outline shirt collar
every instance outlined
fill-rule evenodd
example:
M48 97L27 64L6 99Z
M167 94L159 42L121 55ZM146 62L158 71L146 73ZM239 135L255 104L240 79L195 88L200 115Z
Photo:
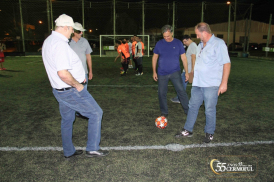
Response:
M207 44L209 43L210 44L214 41L215 37L215 35L213 33L211 37L208 41ZM203 49L203 42L201 41L200 43Z
M52 31L52 35L59 37L61 39L66 42L69 42L69 39L62 34L55 31Z

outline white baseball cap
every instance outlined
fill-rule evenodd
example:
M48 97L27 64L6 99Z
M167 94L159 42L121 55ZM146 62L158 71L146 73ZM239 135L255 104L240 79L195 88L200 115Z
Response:
M57 26L73 26L71 27L75 28L75 25L73 20L72 17L69 16L65 14L60 15L55 21L56 25Z
M80 23L76 22L74 24L74 29L81 31L86 31L86 29L84 29Z

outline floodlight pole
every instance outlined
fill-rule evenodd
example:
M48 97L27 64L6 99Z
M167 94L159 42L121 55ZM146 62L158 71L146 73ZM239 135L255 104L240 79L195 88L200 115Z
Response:
M232 49L234 52L235 48L235 43L236 29L236 14L237 0L235 0L234 11L234 24L233 39Z
M270 34L272 23L271 25L272 19L272 14L270 14L270 18L269 23L268 33L266 46L267 48L269 44ZM266 58L268 55L268 51L266 51Z
M24 33L24 25L23 20L22 9L21 0L19 0L20 15L21 23L21 30L22 38L23 52L25 52L25 43L24 40L25 42Z

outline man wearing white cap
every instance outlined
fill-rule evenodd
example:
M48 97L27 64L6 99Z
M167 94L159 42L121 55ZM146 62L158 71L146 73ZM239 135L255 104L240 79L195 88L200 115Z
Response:
M92 71L92 61L90 53L92 53L93 52L87 40L88 39L86 39L82 37L83 31L86 31L86 29L84 29L80 23L76 22L75 21L74 28L74 33L72 34L72 38L70 42L69 43L70 46L75 52L79 57L81 59L86 75L86 83L84 87L87 89L88 80L91 80L93 76Z
M85 72L81 61L77 54L72 50L68 44L68 40L73 32L73 28L76 28L72 18L70 16L63 14L58 17L55 21L56 25L55 31L44 41L42 49L42 56L44 64L52 89L54 95L59 104L59 110L62 118L61 123L62 144L65 158L69 158L73 156L82 154L83 150L76 150L72 142L72 137L73 123L75 119L75 111L88 118L88 126L86 154L87 157L99 157L108 155L109 151L104 151L100 149L99 145L101 137L101 122L103 111L86 89L85 90L83 85L86 81L85 76Z

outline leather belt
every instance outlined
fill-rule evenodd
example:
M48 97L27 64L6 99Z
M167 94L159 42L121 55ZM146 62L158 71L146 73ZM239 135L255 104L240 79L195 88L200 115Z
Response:
M59 91L63 91L72 89L74 87L66 87L68 88L56 89L55 90Z
M56 89L54 90L61 91L69 90L75 87L66 87L68 88ZM83 82L79 84L86 85L84 84L87 84Z

